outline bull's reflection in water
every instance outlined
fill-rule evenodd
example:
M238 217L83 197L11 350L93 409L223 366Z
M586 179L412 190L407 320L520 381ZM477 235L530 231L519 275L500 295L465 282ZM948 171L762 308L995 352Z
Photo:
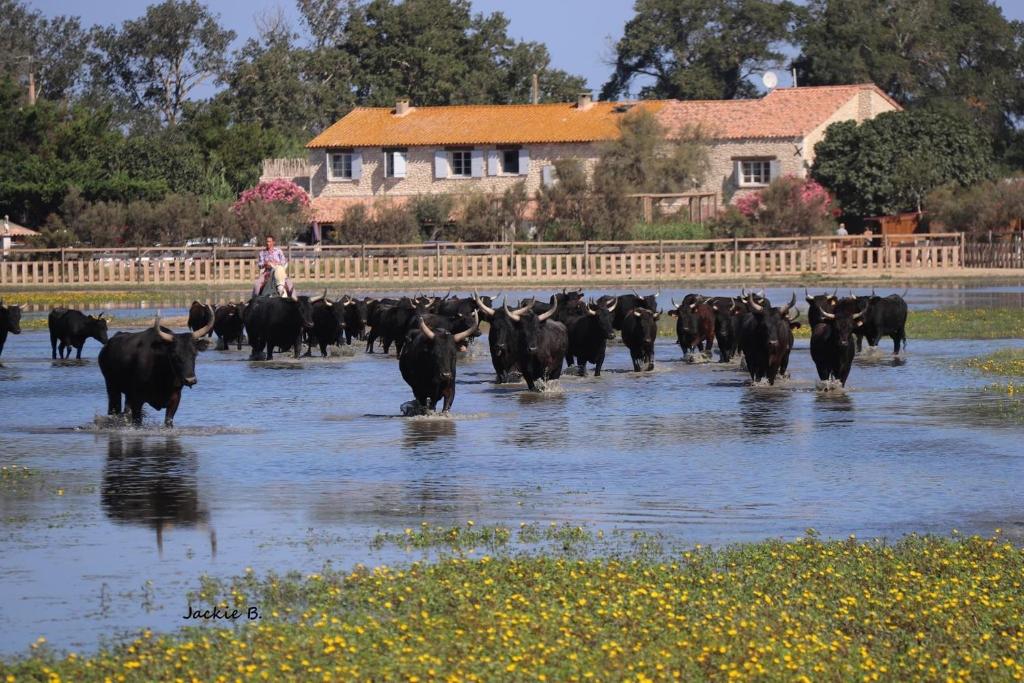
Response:
M792 431L793 420L790 411L793 399L792 392L785 388L777 386L776 387L758 386L746 387L740 398L740 417L744 433L753 436L772 436Z
M212 557L216 555L216 535L209 523L209 513L199 496L197 475L198 461L195 451L184 448L176 436L155 437L132 434L110 434L109 438L107 460L104 468L101 493L101 504L108 518L115 522L149 527L154 530L158 552L162 557L164 531L175 526L208 530Z
M428 418L411 418L402 420L403 424L403 446L407 449L416 449L421 446L432 444L441 439L447 439L452 443L456 434L456 420L445 417L430 417Z

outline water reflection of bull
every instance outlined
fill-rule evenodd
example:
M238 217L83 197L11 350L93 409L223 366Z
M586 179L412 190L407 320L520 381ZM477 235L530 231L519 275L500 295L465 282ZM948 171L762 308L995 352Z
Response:
M198 461L195 451L183 448L177 437L171 436L156 439L139 435L112 434L109 438L107 458L103 474L101 493L101 505L108 518L114 522L147 527L154 530L159 554L162 555L164 530L176 527L208 529L212 555L216 556L216 538L214 530L209 525L209 513L199 496L197 479Z

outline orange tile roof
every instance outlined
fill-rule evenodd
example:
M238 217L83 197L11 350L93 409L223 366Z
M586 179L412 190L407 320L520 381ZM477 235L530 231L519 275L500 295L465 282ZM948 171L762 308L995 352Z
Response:
M800 138L808 134L824 122L843 105L864 90L873 90L897 109L902 108L877 86L870 84L785 88L775 89L760 99L740 100L691 101L671 101L658 112L658 118L671 135L680 131L684 125L700 125L712 139L773 138Z
M573 103L510 105L465 105L430 107L414 107L404 116L396 116L391 108L357 108L310 141L308 148L449 145L553 143L588 142L616 139L619 134L617 123L623 113L615 110L623 103L595 102L589 109L581 110ZM634 103L657 114L668 102L650 100Z

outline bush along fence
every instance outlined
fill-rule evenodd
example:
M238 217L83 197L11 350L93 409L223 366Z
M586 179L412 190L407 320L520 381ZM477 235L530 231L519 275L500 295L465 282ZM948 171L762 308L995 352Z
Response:
M288 248L289 274L298 282L333 281L384 282L506 280L526 283L549 280L624 281L739 276L799 276L805 274L884 274L927 271L946 272L965 268L965 244L960 232L896 238L877 237L869 246L861 237L764 238L640 242L534 242L377 245L354 245ZM256 278L256 248L206 247L200 248L86 249L10 249L0 261L0 286L203 283L214 284L250 283Z

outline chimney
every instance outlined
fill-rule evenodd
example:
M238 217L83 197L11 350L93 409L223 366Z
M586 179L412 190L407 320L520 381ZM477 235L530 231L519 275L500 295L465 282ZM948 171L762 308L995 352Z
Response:
M397 100L395 110L395 116L403 116L409 113L410 109L410 100L407 98L402 98Z
M539 77L538 73L532 73L531 92L531 102L535 105L539 103Z
M585 92L578 95L577 105L577 109L581 111L585 111L591 108L593 104L592 95L590 92Z

